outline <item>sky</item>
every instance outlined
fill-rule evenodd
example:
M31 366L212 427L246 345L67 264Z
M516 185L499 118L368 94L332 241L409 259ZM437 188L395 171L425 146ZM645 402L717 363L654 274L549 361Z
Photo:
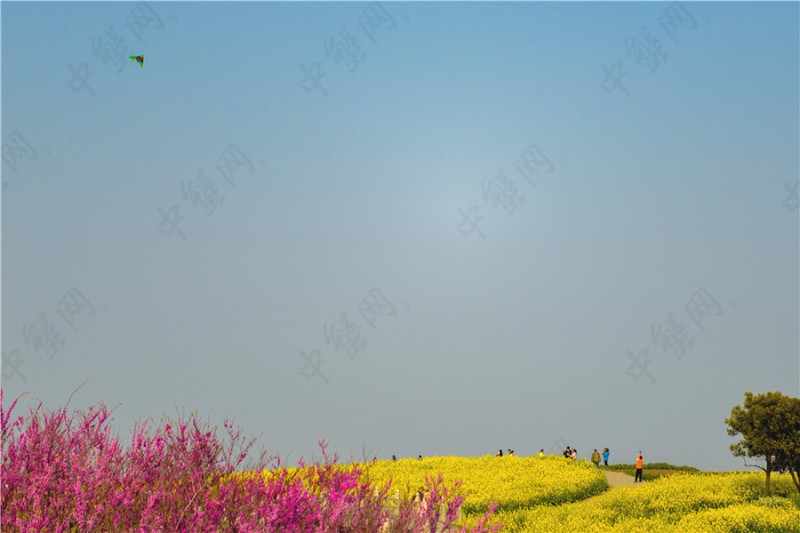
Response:
M524 455L574 446L582 457L608 446L612 462L631 462L640 449L646 460L690 465L706 470L741 469L723 421L748 391L800 395L799 212L798 3L194 3L2 3L2 385L5 403L26 392L21 404L65 405L114 407L114 428L125 439L135 421L192 413L217 425L230 418L267 450L289 462L318 455L320 438L343 458L494 454L500 447ZM143 67L128 57L144 55Z

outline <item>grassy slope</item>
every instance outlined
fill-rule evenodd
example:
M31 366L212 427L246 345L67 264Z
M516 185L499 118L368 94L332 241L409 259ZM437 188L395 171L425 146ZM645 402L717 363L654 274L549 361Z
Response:
M645 463L643 467L643 481L652 481L659 478L676 474L690 472L695 474L701 471L691 466L678 466L665 463ZM600 468L616 472L620 472L634 476L635 472L635 465L631 464L612 464L614 465L602 466L601 464Z

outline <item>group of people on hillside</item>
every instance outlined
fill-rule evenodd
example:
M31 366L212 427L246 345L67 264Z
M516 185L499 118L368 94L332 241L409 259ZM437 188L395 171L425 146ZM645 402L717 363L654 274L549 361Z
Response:
M606 446L601 453L595 448L591 456L591 461L598 469L601 458L605 466L608 466L608 462L610 454L610 450ZM643 470L643 456L640 449L636 455L635 470L635 479L633 483L642 482ZM567 446L563 453L563 457L573 460L577 460L577 450ZM543 448L538 452L538 457L542 458L546 456ZM507 448L507 456L514 456L514 450ZM503 457L503 451L501 447L496 454L497 457ZM395 455L392 455L392 462L397 460ZM422 460L422 455L419 455L417 459ZM419 495L421 500L425 495ZM373 458L373 463L377 460Z
M594 450L591 457L592 464L593 462L597 468L598 467L601 459L601 455L596 448ZM602 459L605 466L607 466L609 457L610 456L610 452L608 448L604 448L602 454Z
M591 456L591 462L598 468L602 457L605 466L609 465L608 464L608 460L610 455L610 451L608 448L604 448L602 454L595 448ZM569 459L576 460L577 458L577 449L573 449L568 446L563 453L564 457ZM539 453L540 456L544 456L544 450L542 449Z
M601 459L607 467L610 454L609 448L604 448L602 454L595 448L591 456L591 462L595 464L598 468ZM563 453L564 457L569 459L576 460L578 456L577 454L577 450L567 446ZM505 456L502 448L497 451L495 455L497 457L501 457ZM538 453L538 457L545 457L545 451L542 447ZM507 449L506 456L514 456L515 452L511 449Z
M591 456L591 461L598 469L601 458L601 456L605 466L607 466L610 453L609 448L603 448L602 456L595 448ZM643 480L643 456L641 450L639 450L636 455L635 470L635 478L634 483L641 483ZM577 458L577 449L572 449L568 446L563 454L566 458L575 459ZM539 456L544 456L544 450L540 450Z
M607 466L610 453L609 448L603 448L602 456L595 448L591 456L591 461L598 469L601 458L601 456L605 466ZM641 450L639 450L636 455L635 470L635 478L634 483L641 483L643 480L643 456ZM577 457L577 449L572 449L568 446L563 453L564 457L575 460ZM539 454L540 456L544 456L544 450L542 449Z
M610 454L609 448L604 448L602 454L595 448L591 456L591 460L598 468L601 459L607 467ZM567 446L563 453L564 458L575 460L577 459L577 450ZM501 457L505 456L502 448L497 451L495 455L497 457ZM545 457L545 451L542 447L537 455L540 457ZM514 456L515 452L511 449L507 449L507 456Z

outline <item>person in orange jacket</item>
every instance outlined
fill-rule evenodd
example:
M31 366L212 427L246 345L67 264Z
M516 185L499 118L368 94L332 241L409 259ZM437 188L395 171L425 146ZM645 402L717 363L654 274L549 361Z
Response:
M637 456L636 463L635 479L634 483L638 482L642 482L643 466L643 456L641 451L639 451Z

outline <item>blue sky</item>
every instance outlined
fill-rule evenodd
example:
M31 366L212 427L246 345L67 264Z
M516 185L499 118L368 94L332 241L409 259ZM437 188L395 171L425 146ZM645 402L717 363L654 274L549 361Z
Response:
M800 394L798 286L798 5L794 3L3 3L2 8L2 385L8 397L23 393L58 406L87 378L73 405L117 404L116 425L123 434L136 419L195 411L217 423L231 416L267 448L292 461L315 452L317 439L325 438L343 455L479 455L510 447L524 455L568 443L582 452L609 446L613 461L628 462L640 448L648 459L716 469L736 469L723 420L746 391ZM204 178L218 196L183 195ZM325 94L302 74L318 66ZM163 216L182 216L175 232ZM86 88L72 72L91 74ZM126 56L144 54L144 69ZM624 74L618 87L604 73Z

